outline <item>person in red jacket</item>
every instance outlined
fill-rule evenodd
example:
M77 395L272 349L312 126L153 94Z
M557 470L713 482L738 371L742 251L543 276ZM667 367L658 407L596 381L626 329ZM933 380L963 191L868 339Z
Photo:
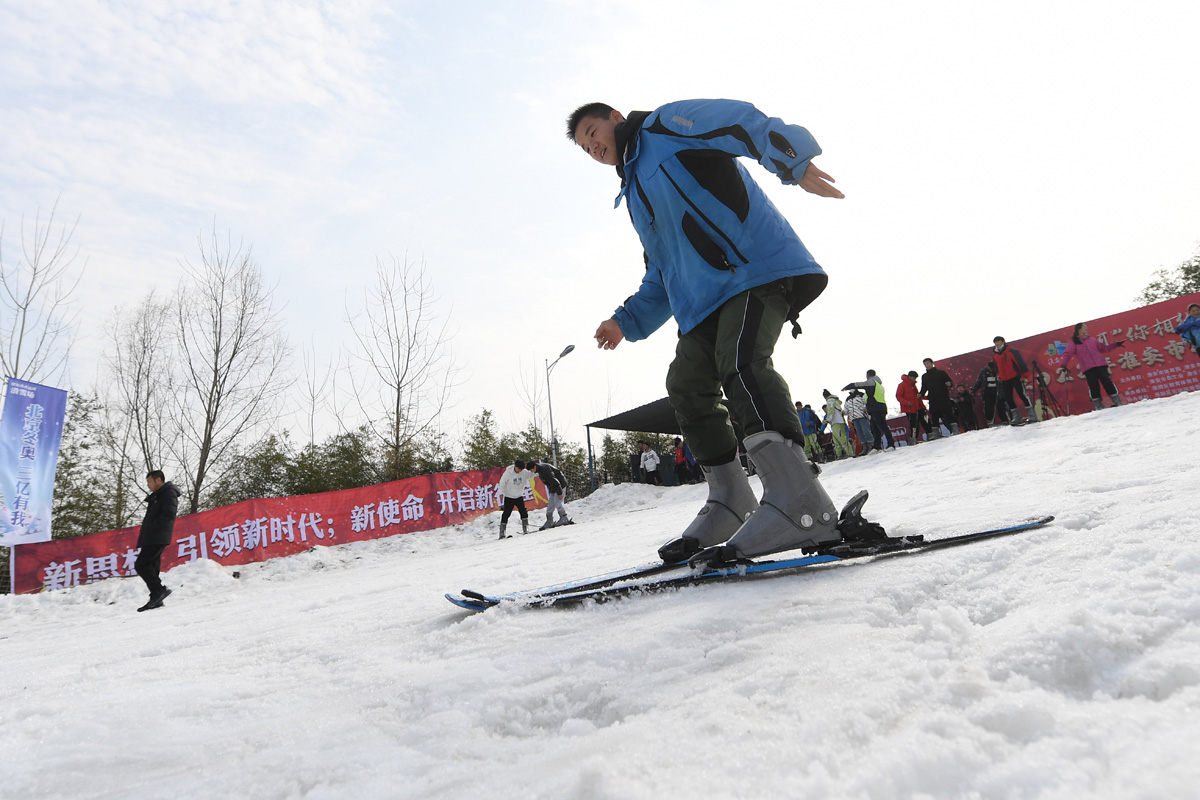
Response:
M1015 403L1014 396L1020 399L1026 409L1031 408L1032 404L1023 387L1022 380L1028 378L1031 374L1023 358L1019 352L1008 347L1005 338L997 335L994 339L994 351L991 359L996 364L999 381L999 395L1005 402L1010 410L1011 417L1010 423L1016 425L1025 424L1026 420L1022 411Z
M925 406L916 382L918 376L915 371L911 371L901 376L901 382L897 388L896 392L901 411L907 414L909 433L909 444L917 444L920 440L918 425L928 438L931 430Z

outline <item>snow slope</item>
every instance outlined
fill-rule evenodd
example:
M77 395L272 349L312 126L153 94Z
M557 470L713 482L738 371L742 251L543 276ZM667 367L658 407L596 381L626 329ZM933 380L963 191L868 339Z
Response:
M176 590L164 610L137 615L145 591L137 579L111 581L48 595L0 598L0 796L7 798L299 798L665 798L677 797L894 798L1186 798L1200 787L1200 505L1197 501L1200 392L1016 429L992 430L828 466L823 478L836 501L869 487L868 513L894 533L952 534L1047 512L1059 520L1043 530L946 551L763 581L707 586L571 609L460 611L441 598L447 589L509 590L593 574L650 560L657 545L681 529L704 500L704 487L609 486L567 507L580 524L501 542L494 539L497 515L457 528L329 548L232 572L205 561L175 569L165 581Z

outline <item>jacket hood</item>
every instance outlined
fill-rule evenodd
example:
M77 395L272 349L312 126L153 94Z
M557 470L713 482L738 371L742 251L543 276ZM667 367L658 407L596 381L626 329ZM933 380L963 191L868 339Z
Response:
M177 498L181 496L182 492L173 482L167 481L160 489L147 495L146 499L147 503L153 497L158 494L170 494Z

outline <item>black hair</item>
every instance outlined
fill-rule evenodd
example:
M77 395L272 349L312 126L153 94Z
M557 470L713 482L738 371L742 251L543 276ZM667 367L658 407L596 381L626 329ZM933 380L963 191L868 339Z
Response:
M159 481L165 482L165 474L160 470L152 470L147 473L146 478L153 478Z
M1081 345L1080 330L1086 323L1080 322L1075 325L1073 330L1072 341L1077 345Z
M926 361L936 364L932 358L926 357L927 358L923 359L923 363Z
M872 369L868 369L866 373L866 377L871 378L876 376L876 372Z
M907 376L914 379L918 377L918 373L914 370L910 370L907 374Z
M575 142L575 132L582 120L588 117L607 118L615 109L605 103L593 102L578 107L567 119L566 135L569 141Z
M1188 307L1189 313L1192 308L1200 308L1200 303L1191 303Z
M516 468L521 469L525 469L525 462L521 459L515 459L513 464Z
M993 343L1000 342L1005 342L1006 344L1006 340L1001 336L997 336L993 338Z

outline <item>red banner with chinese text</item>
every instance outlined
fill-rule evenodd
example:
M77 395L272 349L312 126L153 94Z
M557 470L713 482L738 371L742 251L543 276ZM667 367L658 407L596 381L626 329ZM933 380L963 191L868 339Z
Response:
M1077 320L1087 322L1090 335L1104 343L1124 342L1124 346L1106 353L1112 377L1123 404L1200 389L1200 357L1174 330L1187 314L1187 305L1200 302L1200 292L1188 295L1093 320ZM1018 340L1008 340L1008 346L1022 354L1028 368L1041 374L1056 405L1063 414L1079 414L1094 410L1078 359L1072 359L1067 376L1059 374L1063 352L1073 333L1073 323L1066 327ZM994 352L988 347L974 352L938 360L937 365L948 372L955 383L971 387Z
M497 509L497 485L505 468L426 475L374 486L301 496L252 500L177 518L172 543L163 554L162 571L204 557L225 565L239 565L299 553L318 545L344 544L464 523ZM139 525L130 528L13 547L13 594L61 589L108 578L134 575ZM543 483L535 478L525 496L527 508L544 508L547 500Z

